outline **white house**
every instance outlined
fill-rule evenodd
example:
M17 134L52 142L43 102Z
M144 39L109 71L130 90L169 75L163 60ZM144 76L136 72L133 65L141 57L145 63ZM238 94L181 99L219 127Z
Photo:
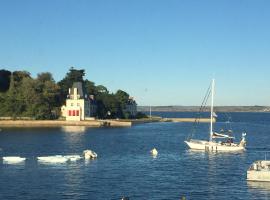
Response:
M78 121L85 120L88 118L94 117L97 107L93 95L88 96L84 90L81 82L74 82L72 88L69 89L69 94L67 95L66 104L61 107L62 116L66 118L67 121Z

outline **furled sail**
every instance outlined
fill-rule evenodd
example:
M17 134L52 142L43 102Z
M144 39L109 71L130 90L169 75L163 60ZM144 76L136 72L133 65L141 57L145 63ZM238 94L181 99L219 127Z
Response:
M212 136L212 138L227 138L234 139L234 137L229 136L229 135L217 133L218 132L214 132Z

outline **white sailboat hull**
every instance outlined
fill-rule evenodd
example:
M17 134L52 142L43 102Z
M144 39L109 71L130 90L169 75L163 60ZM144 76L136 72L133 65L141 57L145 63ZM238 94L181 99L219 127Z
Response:
M215 142L211 142L202 140L191 140L189 141L185 141L189 148L195 150L215 151L225 151L229 152L238 151L244 151L245 149L245 147L234 143L228 144L224 144Z

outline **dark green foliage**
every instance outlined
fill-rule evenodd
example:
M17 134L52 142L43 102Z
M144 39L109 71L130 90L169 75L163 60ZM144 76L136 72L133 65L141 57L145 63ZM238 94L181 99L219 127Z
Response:
M145 114L141 112L138 112L135 117L136 119L147 118L149 117Z
M0 102L2 106L0 108L0 116L11 117L15 119L19 117L27 117L39 119L51 119L56 118L55 114L59 107L59 87L54 81L50 73L45 73L39 74L37 79L31 78L30 73L23 71L17 71L12 73L10 77L10 85L8 90L0 95Z
M84 69L78 70L71 67L66 75L58 84L61 89L60 94L60 103L63 104L64 104L66 97L68 93L69 88L71 88L74 82L84 82L83 78L85 75L85 71Z
M5 92L9 89L10 81L11 72L3 69L1 70L0 71L0 92Z
M56 84L51 73L47 72L38 74L36 79L32 78L29 72L25 71L16 71L12 73L6 70L0 70L0 81L1 85L0 90L0 117L11 117L15 119L21 117L28 117L36 119L54 119L59 117L60 107L64 104L68 93L68 89L71 88L74 82L82 82L86 93L90 95L94 95L97 106L97 117L102 119L107 118L131 118L130 113L124 111L129 98L129 94L119 89L115 94L109 92L105 86L101 85L96 86L95 83L83 78L86 72L82 69L78 70L72 67L66 75L63 80L62 80Z
M84 82L84 85L87 92L89 94L96 96L98 93L97 89L94 82L92 82L86 79Z

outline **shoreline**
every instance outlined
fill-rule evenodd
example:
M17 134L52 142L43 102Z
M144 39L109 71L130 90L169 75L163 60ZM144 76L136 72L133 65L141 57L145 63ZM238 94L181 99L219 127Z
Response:
M53 127L72 126L76 126L95 127L129 127L133 124L130 122L125 122L110 120L103 120L83 121L72 121L54 120L0 120L0 127Z
M155 117L151 118L138 119L124 120L95 120L75 121L53 120L0 120L0 127L18 127L23 128L23 127L27 128L32 127L53 127L74 126L94 127L98 128L99 127L130 127L133 125L147 123L156 123L160 122L164 123L169 122L180 122L193 123L195 120L195 118L168 118ZM208 118L201 118L200 121L202 123L210 123L210 119Z

